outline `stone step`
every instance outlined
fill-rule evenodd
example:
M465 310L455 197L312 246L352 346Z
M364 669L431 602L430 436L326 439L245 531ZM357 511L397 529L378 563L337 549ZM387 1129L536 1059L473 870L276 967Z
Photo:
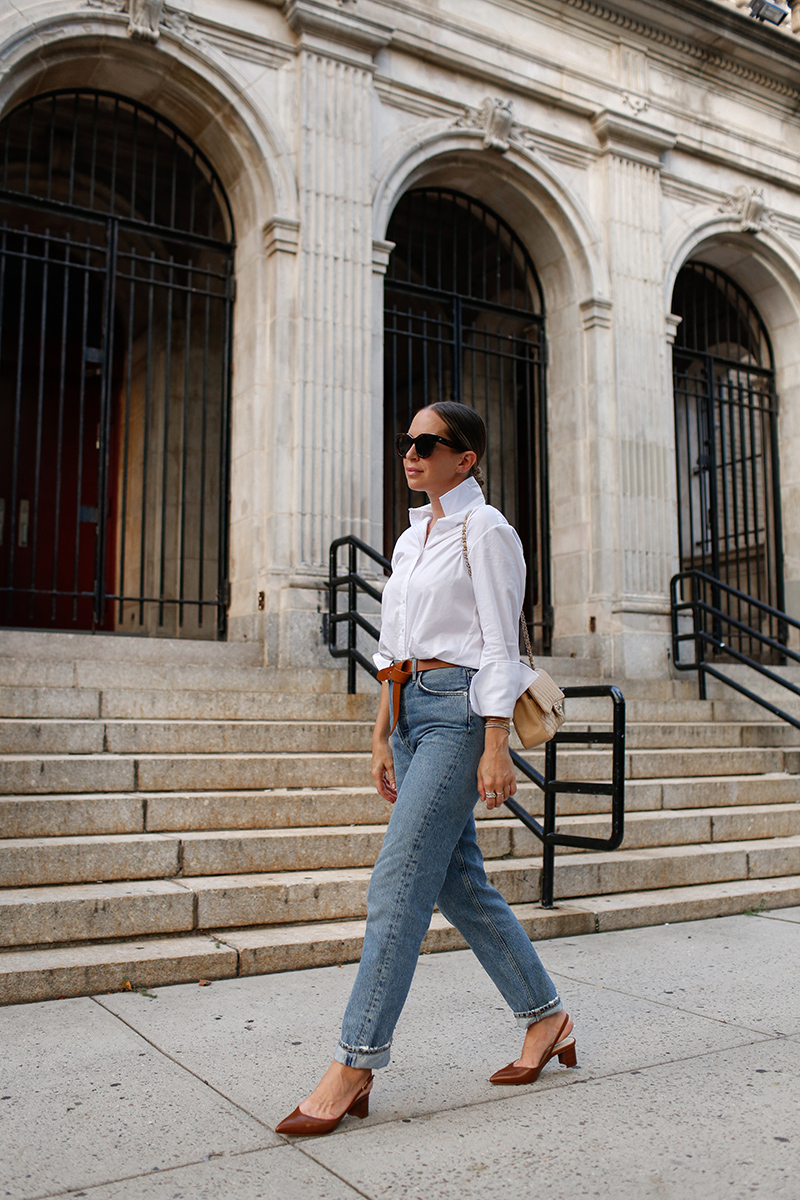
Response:
M120 720L0 719L0 754L97 754L107 752L121 754L171 754L313 752L368 752L371 747L372 722L348 718L296 719L285 714L283 719L238 720ZM768 748L800 745L800 731L785 723L649 722L627 722L626 743L628 749L679 749L743 747ZM570 722L569 732L606 733L613 727L607 723ZM569 746L570 753L585 748L601 748L601 743L590 743L588 747Z
M374 691L351 696L335 691L293 692L212 689L108 687L0 685L0 718L99 718L127 720L155 719L202 720L374 720L377 697ZM752 721L782 725L780 719L749 701L680 699L655 700L631 698L625 685L628 725L638 722L729 722ZM578 698L566 702L570 723L610 720L611 704L607 698ZM796 705L795 715L800 715L800 703ZM795 711L787 701L787 711Z
M294 669L289 671L260 666L208 661L171 662L157 659L151 662L117 660L79 659L73 662L66 660L12 658L0 655L0 685L88 689L207 690L221 689L234 691L286 693L341 693L346 691L346 677L341 670Z
M385 821L371 825L191 832L176 834L7 839L0 842L0 887L25 888L53 885L175 877L258 874L305 870L338 870L374 865L387 827ZM625 850L788 837L800 831L800 804L679 811L628 813L625 826ZM541 852L537 837L515 818L507 816L479 822L478 839L485 860L534 857ZM559 816L557 831L575 836L605 838L611 834L608 814ZM559 847L557 854L575 854L574 849Z
M0 719L0 751L13 754L179 754L202 755L209 753L304 753L368 752L371 747L372 723L349 720L308 721L304 720L212 721L177 720L107 721L20 720Z
M136 833L93 836L6 839L0 842L0 888L50 884L169 878L181 874L181 835L166 833Z
M179 937L135 940L0 954L0 1004L12 1004L164 986L198 980L233 978L238 974L238 953L210 934Z
M582 896L689 886L727 881L800 874L800 835L775 838L683 846L654 847L628 851L561 853L555 873L555 892L559 899L572 900ZM372 869L362 866L346 869L300 870L254 874L187 876L162 881L193 895L191 928L205 930L237 925L269 925L365 917L367 888ZM175 920L176 892L146 892L141 884L132 892L131 880L102 884L67 884L61 887L8 888L0 893L1 927L6 938L22 936L23 928L29 941L91 940L99 936L114 936L114 919L126 933L132 928L125 911L128 902L150 908L148 929L155 932L159 911L167 921ZM487 861L487 876L512 904L529 904L539 898L541 879L541 855L535 857L498 859ZM41 894L45 900L42 920L34 914ZM108 932L97 936L97 927Z
M264 692L145 689L94 689L0 686L0 717L25 719L74 718L125 720L337 720L375 721L376 697L372 695L348 695L321 692L312 694Z
M0 952L0 1005L164 986L316 967L359 960L365 927L360 919L243 928L222 928L206 934L188 933ZM526 931L534 941L606 930L708 918L739 913L768 911L800 904L800 875L764 879L740 880L607 896L590 896L546 911L531 902L512 906ZM436 912L422 947L423 953L460 949L464 944L459 934Z
M175 792L87 794L15 795L0 798L0 829L9 838L54 837L145 832L171 832L213 830L280 829L317 826L374 824L388 821L389 809L371 785L342 789L283 788L255 791ZM730 776L626 782L626 813L665 809L674 810L721 806L783 805L800 802L800 780L782 773L757 776ZM558 812L560 816L608 813L612 805L609 796L559 795ZM517 798L535 817L542 814L542 794L533 784L520 783ZM504 811L477 806L476 817L480 820L498 819Z
M69 754L9 754L0 759L0 793L37 795L57 793L154 791L247 790L282 787L333 787L366 786L371 782L369 755L354 753L259 753L232 752L227 754ZM632 750L626 754L626 779L642 779L774 773L800 771L800 749L733 747L724 749ZM564 747L558 751L558 778L566 780L609 781L611 771L611 749L585 750ZM526 757L539 771L543 770L544 753L530 752Z
M346 671L334 667L278 669L219 655L206 658L197 656L187 661L177 661L155 653L145 661L121 653L109 658L62 658L15 657L0 653L0 685L108 690L175 690L271 692L284 694L301 693L346 693ZM588 684L600 681L600 665L596 660L564 658L541 658L537 662L561 683ZM363 671L358 681L358 693L377 696L378 684Z
M610 896L594 896L559 904L549 911L533 904L512 905L513 911L534 943L552 937L570 937L589 933L784 908L800 903L800 875L764 880L742 880ZM355 920L224 930L217 935L221 942L238 951L240 975L264 974L356 961L360 958L365 926L364 920ZM422 946L423 954L465 948L464 939L436 912Z
M263 666L263 645L258 642L226 642L209 639L169 638L108 633L70 633L57 631L1 630L0 635L0 656L27 660L123 662L156 663L171 662L177 664L195 662L203 664L226 663L232 665Z

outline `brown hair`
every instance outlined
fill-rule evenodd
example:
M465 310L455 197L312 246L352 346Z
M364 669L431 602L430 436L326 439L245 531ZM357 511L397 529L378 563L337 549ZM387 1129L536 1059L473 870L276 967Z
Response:
M484 421L476 410L466 405L452 401L441 401L426 406L429 410L435 412L444 422L452 439L461 448L472 451L476 454L476 461L471 469L470 473L477 481L481 487L485 487L485 481L479 465L486 451L487 436Z

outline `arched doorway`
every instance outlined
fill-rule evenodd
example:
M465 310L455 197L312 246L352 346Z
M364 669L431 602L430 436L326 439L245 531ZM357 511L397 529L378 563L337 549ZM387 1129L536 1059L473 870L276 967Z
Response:
M384 294L384 543L387 554L407 522L407 507L425 500L409 491L394 445L395 433L407 429L416 411L428 403L452 398L478 409L487 424L490 445L485 465L488 501L501 509L520 534L529 567L525 609L539 652L550 650L553 622L550 589L545 372L546 354L542 290L532 260L514 230L486 205L455 190L431 187L409 190L395 208L386 235L395 245L389 261Z
M227 603L230 350L233 294L233 227L227 200L215 171L203 154L178 128L146 106L111 93L82 89L45 93L18 107L0 125L0 367L4 383L0 397L0 624L16 626L211 637L224 635Z
M778 461L778 405L772 349L764 322L743 289L717 267L692 261L681 269L674 288L673 312L681 318L673 350L673 369L678 487L679 552L682 570L701 569L740 591L778 609L784 609L781 518ZM781 641L781 625L741 599L728 599L721 590L713 601L743 623ZM764 656L759 642L732 628L725 631L725 640L749 656Z

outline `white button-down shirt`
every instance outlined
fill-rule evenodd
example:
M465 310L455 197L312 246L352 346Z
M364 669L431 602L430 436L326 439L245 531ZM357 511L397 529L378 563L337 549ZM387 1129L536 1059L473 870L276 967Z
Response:
M471 683L470 702L480 716L511 717L515 702L537 675L519 657L519 617L523 601L526 570L520 538L501 513L487 504L477 480L470 477L440 497L445 516L439 518L426 542L426 534L432 514L431 504L410 509L411 526L398 538L392 558L392 574L383 591L380 643L374 661L379 670L405 658L437 659L478 670ZM467 546L472 575L467 570L462 543L462 526L468 511Z

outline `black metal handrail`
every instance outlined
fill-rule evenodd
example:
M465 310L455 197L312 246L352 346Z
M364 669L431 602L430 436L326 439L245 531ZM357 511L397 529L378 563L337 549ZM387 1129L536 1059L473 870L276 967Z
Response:
M391 572L391 561L353 534L335 540L331 545L329 553L328 610L326 617L326 633L329 651L334 658L348 658L348 694L356 694L356 667L360 666L376 679L378 668L357 649L357 632L360 627L378 642L380 631L358 611L358 594L361 590L380 604L381 592L357 572L357 556L359 551L378 564L386 571ZM343 546L348 546L348 565L347 574L338 575L338 551ZM337 644L337 626L346 621L348 634L346 648L339 648ZM338 612L338 590L345 585L348 590L348 608L346 612Z
M625 699L619 688L607 685L563 687L565 698L610 698L613 705L612 731L560 731L545 747L544 775L540 773L515 751L511 751L512 760L520 772L544 792L543 824L539 823L516 799L508 798L505 805L543 844L541 905L545 908L554 907L554 882L555 850L556 846L569 846L579 849L614 851L622 844L624 832L625 736ZM357 556L359 551L391 573L391 562L359 538L351 535L336 539L330 546L328 587L329 610L326 616L326 636L330 652L335 658L348 658L348 694L356 693L356 670L359 665L375 679L378 669L357 647L357 633L360 628L377 641L380 631L358 611L359 590L380 603L381 592L357 572ZM611 796L611 835L606 839L558 833L556 829L556 803L558 794L589 794ZM599 745L612 746L612 777L610 782L559 780L557 776L557 750L559 745ZM348 546L348 570L339 575L338 556L342 546ZM348 608L346 612L338 612L338 592L343 586L348 588ZM337 628L345 621L348 627L347 647L337 646Z
M698 672L699 699L706 699L706 676L709 674L800 730L800 720L729 676L708 661L706 655L709 648L714 655L726 655L750 668L800 698L800 687L769 669L766 665L736 649L722 637L722 624L777 653L785 663L788 658L800 665L800 654L787 645L789 626L800 631L800 621L701 570L695 569L673 575L670 586L672 622L673 661L677 670ZM719 597L721 592L741 603L754 607L778 623L779 641L726 612L719 604L709 603L705 596L708 589ZM681 646L690 640L694 645L694 661L681 663ZM692 631L684 633L679 632L679 616L687 611L692 614ZM691 599L682 600L684 579L691 581ZM708 630L705 618L710 618L712 633Z

